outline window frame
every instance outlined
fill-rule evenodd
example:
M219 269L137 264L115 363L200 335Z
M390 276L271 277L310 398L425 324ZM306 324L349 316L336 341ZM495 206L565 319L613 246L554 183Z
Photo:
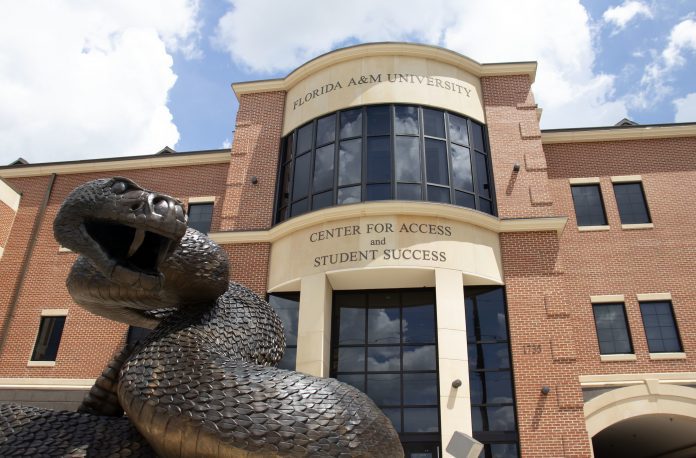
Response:
M269 304L274 310L278 314L275 308L271 302L271 298L273 296L288 300L292 300L297 302L297 321L294 326L299 330L299 319L301 294L300 290L295 292L289 292L267 293L266 300ZM284 351L283 358L285 358L286 354L286 350L289 348L295 348L295 363L293 368L287 370L296 370L297 366L297 351L299 338L298 334L295 345L288 345L286 336L286 343ZM285 332L285 327L283 324L283 328Z
M598 347L600 356L615 355L635 355L635 350L627 312L625 302L621 301L602 301L600 302L592 302L592 310ZM599 329L597 320L597 316L595 311L597 308L611 306L615 306L620 304L623 314L623 324L624 324L628 340L629 352L603 352L601 342L599 338Z
M210 224L209 230L205 233L206 235L212 232L215 207L215 197L192 197L188 199L186 212L187 220L189 220L192 207L210 205L211 209ZM190 226L187 221L187 226L192 228L198 230L197 228Z
M415 202L429 202L428 188L447 189L448 204L479 211L497 217L497 203L487 126L465 115L434 107L414 104L386 103L345 108L316 118L297 127L282 138L279 151L273 212L274 225L313 211L343 205L338 203L338 195L341 189L360 187L360 204L375 200L368 200L367 191L370 186L385 185L389 187L389 198L380 200L399 200ZM410 137L418 139L420 166L420 181L416 183L409 180L397 181L395 148L398 137ZM367 140L387 136L389 148L390 177L389 182L384 181L367 183L368 163ZM427 182L425 142L429 139L441 140L445 145L448 185L440 185ZM300 130L311 127L311 149L302 155L309 154L308 192L306 197L296 199L293 193L297 161L297 144ZM360 139L361 174L359 183L339 184L340 154L341 142ZM316 150L332 144L334 149L333 188L315 194L313 190ZM454 146L468 149L472 190L456 188L452 159ZM418 124L418 133L396 133L395 118L397 107L412 107L417 110ZM387 107L389 115L389 133L368 134L368 110L375 107ZM435 110L442 115L445 133L443 138L425 135L423 110ZM342 113L359 110L361 115L361 130L359 135L353 135L342 138L340 133ZM318 122L330 116L335 116L334 142L316 143ZM450 139L450 116L462 119L466 122L467 144ZM421 198L416 200L398 199L399 184L406 185L419 184ZM332 191L331 203L318 208L313 208L316 196ZM486 176L486 196L479 192L479 177L483 172ZM483 159L486 170L480 171L478 156ZM480 142L474 141L474 129L481 134ZM293 212L293 207L306 199L306 203ZM467 203L457 203L459 197L465 198ZM287 190L284 177L288 173Z
M334 290L332 297L332 318L331 343L330 376L336 378L343 374L348 375L362 375L366 390L368 375L391 374L399 374L400 386L399 401L398 405L388 405L384 408L400 408L401 422L401 430L397 431L401 441L405 443L430 442L437 442L441 448L440 437L443 427L440 408L441 395L439 383L440 371L438 355L439 349L436 294L435 288L401 288L399 289L362 290ZM413 292L432 292L433 309L434 343L414 343L405 341L402 323L404 309L411 305L404 305L403 296ZM377 343L369 343L368 336L369 323L368 312L372 308L369 299L370 294L383 294L386 293L398 294L398 305L392 308L399 310L399 342ZM362 306L349 308L357 308L365 310L365 317L363 343L351 343L339 346L340 315L336 297L342 294L360 294L365 296ZM405 404L403 378L404 374L435 374L436 404ZM405 410L410 408L435 408L437 412L437 432L405 432ZM399 347L400 370L380 370L372 371L368 369L368 348ZM403 365L404 348L411 346L418 347L433 346L435 350L435 364L434 369L418 369L404 370ZM340 348L359 348L364 349L365 358L363 370L338 371L338 353Z
M638 179L632 180L624 180L612 178L612 190L613 190L620 221L623 226L648 225L653 223L651 214L642 180ZM647 221L637 222L624 222L624 216L622 215L621 206L617 197L616 188L621 186L625 186L628 185L638 185L645 210Z
M649 353L653 354L668 353L680 353L684 351L684 347L676 317L673 304L671 299L655 299L651 300L639 300L639 308L641 316L641 320L643 324L643 328ZM679 348L678 350L671 350L655 351L650 348L650 340L648 337L648 332L645 321L645 316L642 304L663 303L668 304L674 330Z
M57 361L63 334L64 334L67 321L68 309L44 309L41 313L39 323L28 363L28 366L54 366ZM56 344L55 353L55 357L52 359L38 359L37 350L38 352L38 345L42 337L42 332L50 320L61 319L62 317L62 323ZM55 323L51 328L51 334L46 334L44 340L48 340L52 339L52 334L55 329Z
M571 180L570 184L571 198L573 205L577 227L581 230L586 230L589 228L603 228L608 227L609 224L601 185L598 179L582 179L578 180ZM595 187L598 191L599 200L604 222L603 224L581 224L578 208L573 189L578 188L588 188L591 187Z

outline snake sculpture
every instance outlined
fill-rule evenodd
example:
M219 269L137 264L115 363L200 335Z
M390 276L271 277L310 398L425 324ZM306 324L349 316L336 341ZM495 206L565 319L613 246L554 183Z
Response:
M404 456L399 439L389 420L364 393L339 381L276 368L286 346L281 323L273 308L245 287L228 281L228 255L205 235L189 227L180 201L142 188L130 180L116 177L92 181L75 189L64 201L54 222L54 235L60 244L79 254L66 281L73 300L92 313L132 325L154 328L153 332L133 349L126 348L108 365L76 412L63 412L9 404L0 407L0 456L155 456L171 457L324 456Z

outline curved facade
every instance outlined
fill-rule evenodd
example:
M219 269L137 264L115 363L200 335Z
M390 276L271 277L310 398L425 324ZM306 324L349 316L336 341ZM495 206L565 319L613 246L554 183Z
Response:
M696 199L692 186L673 186L693 180L696 126L691 124L540 131L538 109L531 89L536 69L535 62L482 64L445 49L412 44L380 43L341 49L316 58L281 79L233 84L239 104L232 151L161 154L138 158L0 167L0 311L4 312L0 343L0 398L64 407L99 374L111 354L139 332L92 317L72 303L62 283L74 256L53 243L49 225L57 207L71 188L94 177L121 175L185 201L192 222L210 228L210 236L230 253L233 279L268 297L283 320L289 347L280 366L320 376L335 377L366 392L393 421L409 457L475 456L479 446L484 457L609 456L620 447L667 456L689 456L696 427L690 412L696 380L696 317L693 313L696 275L687 254L696 250L691 224L696 214L679 203ZM656 159L654 151L669 151L669 161ZM41 280L45 288L27 288Z

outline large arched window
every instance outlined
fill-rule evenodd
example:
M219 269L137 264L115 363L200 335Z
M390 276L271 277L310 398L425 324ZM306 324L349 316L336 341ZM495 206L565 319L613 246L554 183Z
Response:
M275 223L307 212L333 206L362 202L393 199L449 203L479 210L494 215L495 209L488 144L484 126L476 122L456 114L425 107L401 105L375 105L339 111L314 120L298 128L283 139L281 153Z

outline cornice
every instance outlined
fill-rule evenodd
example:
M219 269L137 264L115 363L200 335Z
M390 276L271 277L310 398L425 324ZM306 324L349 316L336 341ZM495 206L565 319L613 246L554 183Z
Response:
M435 46L409 43L370 43L339 49L320 56L302 65L293 71L284 78L233 83L232 88L238 98L241 94L278 91L287 91L305 78L327 67L351 60L367 57L384 56L404 56L425 58L445 63L457 67L478 77L517 75L528 75L534 83L537 66L537 62L490 63L482 64L453 51Z
M297 231L323 223L355 217L404 215L442 218L470 224L498 233L550 231L562 233L567 221L566 217L531 218L517 219L499 219L490 215L477 211L452 205L423 202L410 202L396 201L394 202L375 202L338 206L305 214L291 219L275 226L269 230L221 232L210 233L209 237L217 243L222 244L263 243L271 243Z
M51 163L0 168L0 178L8 178L27 177L47 175L54 173L59 174L69 174L141 169L199 165L230 162L230 151L214 153L200 153L190 154L180 153L151 156L129 159L123 159L88 161L78 161L70 163Z
M696 123L691 123L687 124L658 125L650 126L629 126L602 128L551 130L541 131L541 139L543 144L576 143L635 140L687 137L696 137Z

